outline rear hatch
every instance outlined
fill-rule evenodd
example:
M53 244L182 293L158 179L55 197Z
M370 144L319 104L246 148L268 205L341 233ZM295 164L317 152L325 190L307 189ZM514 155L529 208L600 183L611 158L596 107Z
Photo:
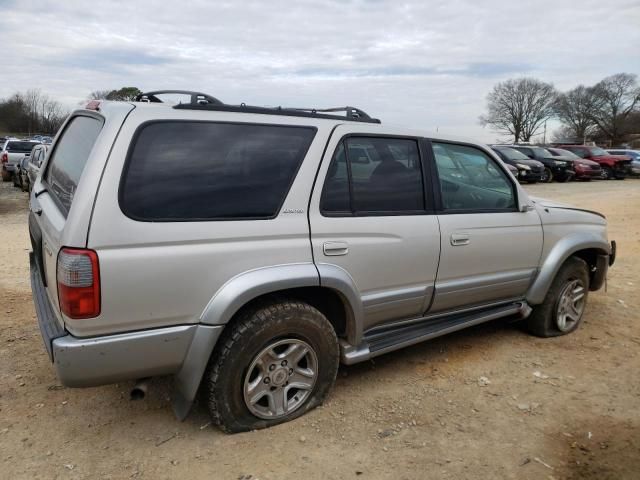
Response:
M52 146L52 150L43 164L32 190L29 228L33 251L33 268L37 269L37 276L42 283L53 312L62 328L66 320L60 311L58 296L57 273L58 255L62 247L85 248L86 244L91 213L100 178L111 147L124 119L133 106L121 103L112 116L107 116L95 111L82 110L74 112L67 121ZM34 299L37 304L36 291L33 287Z

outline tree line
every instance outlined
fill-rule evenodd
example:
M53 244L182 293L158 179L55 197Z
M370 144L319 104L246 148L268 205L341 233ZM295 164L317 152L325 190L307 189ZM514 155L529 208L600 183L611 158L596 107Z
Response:
M563 126L556 134L557 141L576 141L581 143L589 140L617 145L623 143L629 134L640 133L640 88L636 74L620 73L605 78L592 86L580 85L566 92L558 92L552 84L533 78L510 79L497 84L487 96L487 114L480 116L480 123L485 126L489 126L499 134L508 135L516 142L528 142L544 128L547 120L558 119Z
M40 134L54 135L69 115L69 111L60 103L38 89L31 89L24 92L18 92L5 99L0 99L0 132L29 136ZM116 90L97 90L90 93L88 99L100 99L129 101L134 99L141 91L135 87L124 87Z
M0 99L0 131L29 135L40 134L54 134L63 123L68 114L65 108L57 101L37 89L31 89L23 93L18 92L6 99Z

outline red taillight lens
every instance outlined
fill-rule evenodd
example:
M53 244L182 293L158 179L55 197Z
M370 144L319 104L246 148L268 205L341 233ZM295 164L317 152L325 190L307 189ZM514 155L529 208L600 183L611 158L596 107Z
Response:
M7 153L3 153L1 159L1 163L8 163L8 155Z
M100 314L100 285L98 255L95 251L85 249L63 248L59 253L57 263L58 298L61 311L68 317L74 319L81 319L95 317Z

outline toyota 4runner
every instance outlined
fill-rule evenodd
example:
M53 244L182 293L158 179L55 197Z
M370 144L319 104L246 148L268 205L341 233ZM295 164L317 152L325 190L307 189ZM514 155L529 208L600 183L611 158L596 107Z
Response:
M532 334L546 338L570 333L580 326L589 292L601 288L615 256L615 242L608 243L605 218L597 213L529 197L490 148L475 142L386 126L357 108L319 110L231 106L205 94L172 91L189 95L187 103L169 104L160 100L165 92L148 92L133 102L93 101L67 119L41 168L31 194L29 224L32 291L42 338L62 384L75 388L164 375L174 375L173 408L179 418L186 417L199 390L204 396L214 422L230 433L263 428L295 418L322 403L333 383L340 363L351 364L498 317L520 319Z

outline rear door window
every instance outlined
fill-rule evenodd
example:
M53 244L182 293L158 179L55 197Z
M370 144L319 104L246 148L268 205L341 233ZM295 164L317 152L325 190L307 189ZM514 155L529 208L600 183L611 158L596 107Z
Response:
M66 215L70 209L78 183L92 149L96 141L103 124L102 120L94 117L80 115L75 117L68 123L51 156L47 169L45 180L49 187L49 191L56 200L62 211Z
M269 219L277 215L298 170L315 135L316 128L311 127L183 121L160 121L146 124L137 132L129 153L119 192L121 209L128 217L142 221L203 221L221 219Z
M321 212L326 215L407 215L424 213L426 207L423 177L418 144L415 139L362 137L347 137L337 148L327 173L321 200Z

